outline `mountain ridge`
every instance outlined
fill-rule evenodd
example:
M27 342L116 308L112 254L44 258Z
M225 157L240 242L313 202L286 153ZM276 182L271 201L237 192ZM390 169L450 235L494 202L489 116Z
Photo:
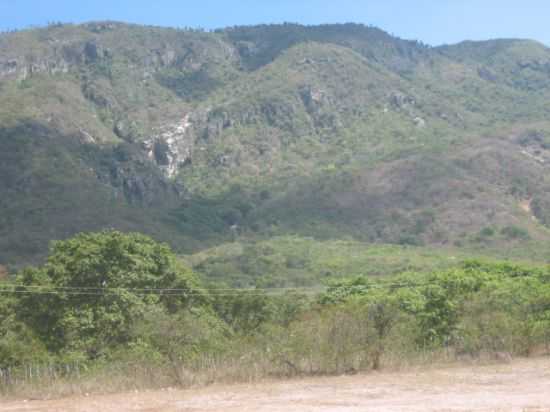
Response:
M545 225L550 225L550 183L547 177L550 158L550 111L545 103L550 96L550 49L539 43L514 38L435 47L396 38L376 28L355 24L304 26L298 24L243 26L206 32L132 25L116 22L92 22L79 25L54 25L47 28L0 35L0 97L10 103L0 108L0 144L10 148L0 169L3 220L0 265L32 262L44 254L47 241L106 226L145 231L187 253L237 239L252 239L291 234L322 239L353 238L363 242L413 244L434 247L481 248L492 254L511 245L522 247L535 241L543 248L550 239ZM113 201L118 205L100 219L94 211ZM66 183L63 169L73 170L75 184ZM65 189L75 195L64 199L71 214L60 207ZM33 212L34 223L18 216ZM532 205L529 214L520 205L527 201ZM48 207L33 207L46 199ZM55 169L55 160L66 166Z

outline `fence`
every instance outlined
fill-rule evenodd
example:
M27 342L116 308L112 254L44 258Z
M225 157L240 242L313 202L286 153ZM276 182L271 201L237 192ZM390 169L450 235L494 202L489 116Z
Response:
M86 370L86 366L77 362L62 364L32 364L16 367L0 368L0 394L4 395L9 393L15 388L22 386L31 386L36 385L42 386L54 383L62 379L80 379L81 374Z

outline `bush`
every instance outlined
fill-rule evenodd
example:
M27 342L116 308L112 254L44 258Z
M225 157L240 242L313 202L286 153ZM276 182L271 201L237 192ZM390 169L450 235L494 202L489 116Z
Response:
M495 235L495 229L491 227L486 227L482 229L479 234L483 237L490 237Z
M509 239L525 240L530 238L528 231L522 228L516 226L510 225L512 226L507 226L501 229L501 234L505 236Z
M550 342L550 269L511 264L468 261L458 268L432 273L406 273L393 278L368 278L364 276L334 282L315 299L293 292L275 296L259 290L240 291L219 289L207 296L198 286L191 272L176 261L168 248L144 236L110 231L96 234L84 234L68 241L56 243L44 267L24 270L16 277L22 293L35 286L47 294L21 293L0 302L0 367L55 363L85 365L89 379L114 373L122 388L132 388L139 376L144 385L156 385L150 377L157 377L163 385L188 385L224 380L249 380L266 377L311 374L338 374L380 368L442 353L468 354L473 357L500 352L524 355ZM138 293L148 288L178 288L178 295ZM95 293L74 295L71 287Z

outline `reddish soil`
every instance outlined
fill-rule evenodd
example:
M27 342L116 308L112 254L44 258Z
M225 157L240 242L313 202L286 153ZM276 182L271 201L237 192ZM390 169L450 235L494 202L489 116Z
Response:
M510 411L533 412L550 411L550 357L536 359L518 360L508 364L462 367L448 367L440 369L425 369L417 371L372 373L364 375L318 378L268 382L246 385L214 386L192 390L167 390L39 401L22 401L4 402L0 407L0 411L11 412L33 411L94 412L98 411L111 412L135 411L150 412L238 412L273 412L277 411L296 412L432 411Z

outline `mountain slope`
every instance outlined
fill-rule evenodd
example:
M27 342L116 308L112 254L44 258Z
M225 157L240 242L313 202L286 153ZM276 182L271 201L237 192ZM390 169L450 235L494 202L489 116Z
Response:
M0 264L19 264L34 261L44 254L48 240L66 237L78 231L109 227L145 231L187 253L239 238L258 239L291 234L327 239L355 238L360 241L471 249L493 255L517 249L517 256L546 260L542 251L550 243L550 129L548 100L550 96L550 50L537 43L523 40L494 40L433 48L390 36L379 29L352 24L315 26L281 25L229 28L211 33L131 25L113 22L98 22L81 25L54 25L47 28L0 35L0 98L9 104L0 106L0 211Z

